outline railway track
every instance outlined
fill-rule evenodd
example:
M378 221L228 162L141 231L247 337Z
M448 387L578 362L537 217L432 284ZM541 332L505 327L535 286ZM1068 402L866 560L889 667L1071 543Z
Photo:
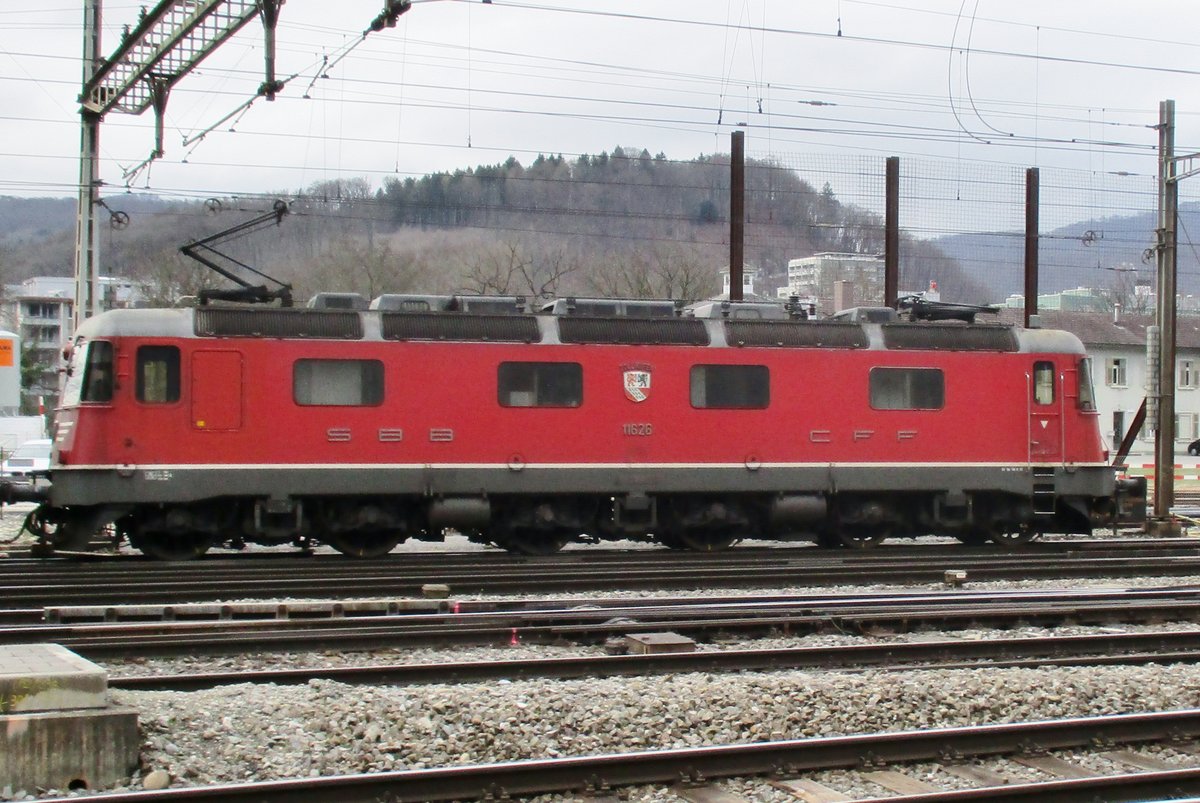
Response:
M267 651L330 649L363 649L423 645L491 645L521 643L599 643L609 637L666 630L701 637L723 634L902 631L920 627L952 629L965 627L1191 621L1200 619L1200 589L1159 589L1044 591L835 596L755 597L717 603L705 599L625 601L548 609L536 600L532 604L484 602L485 610L460 609L456 612L341 618L280 620L269 619L0 626L0 643L29 643L54 641L92 659L129 655L234 654Z
M308 803L312 801L429 801L485 799L562 792L600 799L618 787L647 784L703 787L714 779L751 776L770 776L775 784L787 787L787 779L813 771L837 768L861 769L866 762L876 767L932 760L959 767L978 757L1019 756L1094 745L1157 743L1200 736L1200 709L1081 718L674 749L326 777L95 796L106 803L143 803L184 798L190 801L259 801L274 803ZM958 792L941 791L927 795L871 799L871 803L973 800L1125 801L1168 798L1200 793L1200 768L1190 767L1093 778L1076 778L1038 783L1006 784Z
M14 592L47 595L62 612L63 592L96 582L106 585L96 596L80 593L71 601L98 604L117 621L25 628L35 640L56 640L89 657L223 653L323 648L354 649L427 643L594 642L612 635L668 629L696 634L782 632L840 629L869 632L917 627L1181 620L1200 619L1200 598L1190 589L1107 592L976 594L967 589L940 594L715 598L681 600L588 600L587 610L571 600L529 600L521 608L507 601L429 600L424 613L329 611L280 622L276 603L263 603L257 617L223 621L121 622L134 608L118 602L141 601L140 618L156 605L184 618L183 602L259 596L277 582L289 596L373 594L392 599L399 587L416 597L425 583L445 583L458 595L472 584L494 582L497 589L580 590L639 587L707 588L873 582L941 581L948 569L965 569L970 581L1006 578L1199 574L1196 546L1187 539L1140 540L1114 543L1047 542L1016 553L942 545L887 547L867 553L805 549L740 549L710 556L639 551L632 556L605 550L570 552L546 559L517 558L492 552L471 555L398 553L382 561L348 561L343 558L243 557L170 565L123 560L42 561L6 572L8 561L0 562L0 590L12 576ZM303 683L315 677L359 683L409 683L523 677L597 677L609 674L797 668L807 666L928 668L1194 662L1200 654L1200 630L1179 634L1104 636L1066 648L1015 639L953 645L887 645L871 656L824 648L804 656L792 651L725 651L675 664L676 656L620 656L606 663L520 666L515 662L389 668L350 667L360 674L292 675L175 679L199 689L225 682ZM487 775L487 768L472 779L436 779L456 785L437 797L424 786L404 797L411 773L373 773L406 777L399 794L335 777L186 791L190 800L455 799L510 794L510 775ZM1038 785L1025 799L1130 799L1113 780L1087 787ZM598 800L621 782L620 775L593 772L589 795ZM1168 781L1151 773L1132 780L1140 795ZM701 756L703 773L685 776L702 790L706 778L720 777ZM973 800L1012 794L1022 783L989 792L975 790ZM111 685L134 690L151 681L120 678ZM1190 788L1191 777L1174 773L1175 788ZM22 628L2 628L1 644ZM651 783L671 783L681 776L676 772ZM682 558L684 571L663 573ZM559 778L559 768L545 767L550 778ZM180 579L180 569L200 575ZM474 795L460 790L477 783ZM144 803L155 796L137 793Z
M0 560L0 598L10 613L67 605L164 604L259 598L315 598L343 596L350 586L358 597L397 598L419 596L428 584L446 585L454 595L576 592L608 590L783 587L942 582L949 569L966 571L968 581L1200 575L1200 544L1189 539L1096 542L1052 542L1017 551L946 546L898 547L862 552L808 549L740 549L714 554L647 552L582 551L544 558L519 558L497 553L437 553L395 554L381 560L354 561L339 557L214 559L185 564L168 564L126 559L91 562Z
M305 684L317 678L355 684L407 685L439 683L473 683L504 680L590 678L700 672L770 671L804 669L858 670L878 667L890 671L986 667L999 668L1062 665L1070 666L1200 662L1200 629L1183 631L1036 637L977 640L947 639L932 641L774 649L745 649L670 653L428 663L196 673L146 676L116 676L109 679L110 688L139 690L188 691L242 683Z

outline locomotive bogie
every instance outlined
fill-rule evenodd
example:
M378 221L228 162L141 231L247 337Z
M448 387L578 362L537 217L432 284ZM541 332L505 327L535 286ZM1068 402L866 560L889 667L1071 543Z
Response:
M54 460L38 520L57 531L48 541L77 543L79 530L113 523L130 542L159 557L189 557L216 545L324 543L350 555L380 555L406 540L439 540L449 531L517 551L544 555L574 540L653 540L675 548L718 549L748 537L807 538L859 548L889 537L930 534L1015 543L1045 532L1079 532L1139 514L1137 483L1116 482L1102 445L1082 345L1070 334L989 326L772 320L572 318L568 315L200 308L195 310L117 310L87 321L78 331L56 429Z
M99 520L113 521L133 545L159 558L182 559L198 556L213 546L267 545L324 543L345 554L362 557L381 555L407 540L442 541L447 532L466 534L472 540L527 554L548 554L573 541L629 540L654 541L666 546L707 551L724 548L743 539L813 540L826 545L868 547L890 537L914 537L930 534L952 536L969 543L1021 543L1042 532L1088 532L1083 505L1093 504L1092 515L1109 522L1112 501L1073 497L1059 497L1053 516L1037 516L1029 500L1019 494L980 490L969 494L859 491L827 495L818 494L638 493L615 496L561 494L537 496L445 497L430 501L419 497L321 497L292 500L221 500L210 502L59 511L59 534L50 540L65 548L82 548L81 529L93 533Z

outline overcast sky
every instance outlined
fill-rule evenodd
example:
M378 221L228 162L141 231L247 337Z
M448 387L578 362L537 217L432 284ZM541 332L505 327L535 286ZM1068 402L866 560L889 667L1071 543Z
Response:
M366 176L373 182L502 161L512 155L527 164L540 152L572 156L631 145L678 160L728 149L730 131L744 125L749 155L827 153L913 157L1154 174L1159 100L1177 101L1179 153L1200 149L1200 43L1200 3L1191 1L1065 0L649 0L416 1L395 28L373 33L321 78L319 67L361 38L382 0L287 0L278 29L277 74L290 80L275 102L258 101L243 115L185 146L250 97L262 80L263 28L256 19L176 86L167 105L165 157L126 179L153 148L153 115L108 114L101 129L102 177L110 195L130 186L171 196L200 197L292 190L337 177ZM83 3L64 0L4 0L0 12L0 195L74 195L77 182ZM104 9L103 53L114 52L123 26L136 24L139 4L111 0Z

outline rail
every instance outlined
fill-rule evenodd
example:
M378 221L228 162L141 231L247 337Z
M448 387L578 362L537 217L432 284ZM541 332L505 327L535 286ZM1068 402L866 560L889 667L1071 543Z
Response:
M947 569L967 571L968 581L1200 575L1200 541L1180 537L1169 542L1127 540L1128 547L1099 550L1075 543L1070 547L1010 551L939 547L934 549L888 548L867 552L807 549L737 549L715 555L660 553L650 550L591 555L583 550L541 559L514 559L495 553L427 553L361 562L340 558L240 559L193 562L182 572L178 564L156 564L141 560L91 563L0 561L0 597L7 608L125 604L166 604L260 597L308 598L343 595L350 583L357 595L390 598L420 596L426 584L448 585L451 594L580 592L619 589L661 589L805 587L875 583L943 583Z
M840 669L883 668L889 671L933 669L1064 665L1068 666L1200 662L1200 630L1162 632L1014 638L971 641L952 639L926 642L764 649L708 650L695 652L480 661L306 668L249 671L109 677L109 688L137 690L192 691L242 683L270 683L280 685L302 685L318 678L342 683L402 685L487 682L499 680L566 679L704 672L772 671L808 668Z
M859 767L867 758L874 763L911 762L953 756L995 756L1020 752L1035 744L1040 751L1098 744L1147 742L1200 736L1200 709L1178 711L1081 718L637 752L304 779L93 796L96 803L147 803L151 801L254 801L264 803L314 803L326 801L432 801L492 799L557 792L598 793L633 784L702 783L715 778L769 774L778 777L814 770ZM1076 781L1018 785L1015 798L983 798L1025 800L1040 791L1057 790L1063 794L1031 799L1095 800L1100 783L1129 791L1131 786L1139 796L1200 792L1200 768L1091 779L1087 787ZM943 792L928 800L976 800L982 791L992 794L1014 794L1012 787L995 790L975 790L961 793ZM1064 797L1072 789L1087 788L1092 797ZM77 798L52 798L42 803L64 803ZM1106 801L1134 798L1102 796Z
M609 637L668 630L694 636L728 631L746 634L778 633L902 631L922 626L955 627L1182 621L1200 619L1200 590L1183 588L1050 592L1000 592L849 596L768 602L761 599L715 606L702 599L676 604L651 604L603 608L489 610L485 612L368 617L358 619L268 620L24 626L0 627L0 643L32 643L53 641L91 658L122 656L136 651L140 656L326 649L370 649L405 645L551 643L567 640L595 644Z

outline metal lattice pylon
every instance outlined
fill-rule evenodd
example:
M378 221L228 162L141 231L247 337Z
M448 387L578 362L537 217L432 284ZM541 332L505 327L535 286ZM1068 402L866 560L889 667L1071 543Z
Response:
M168 88L259 13L260 4L254 0L163 0L126 35L117 51L101 65L85 85L80 101L87 111L101 116L111 110L139 115L154 102L156 86Z

